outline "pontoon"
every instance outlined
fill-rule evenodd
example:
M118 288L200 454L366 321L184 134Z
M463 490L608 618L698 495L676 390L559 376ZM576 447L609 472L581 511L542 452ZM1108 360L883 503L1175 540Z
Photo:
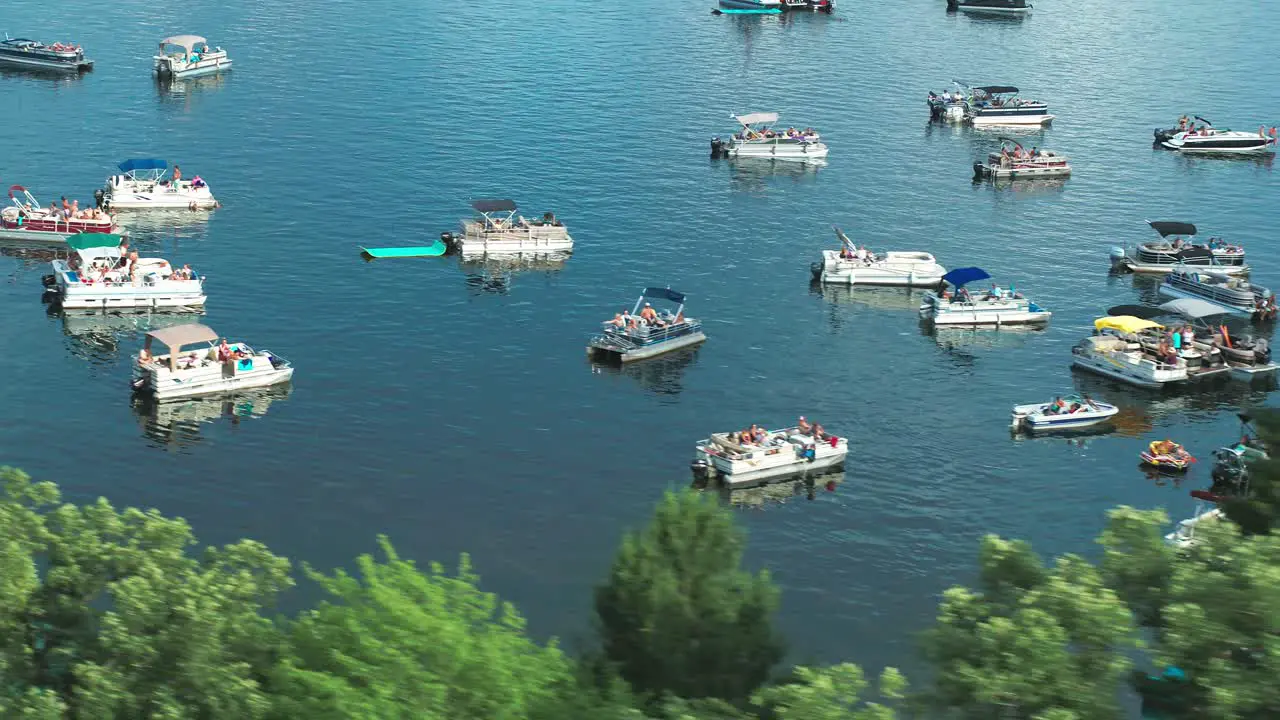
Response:
M1274 373L1280 366L1272 362L1272 353L1268 340L1263 337L1254 336L1250 331L1236 332L1228 328L1225 319L1229 314L1219 305L1200 298L1180 298L1160 304L1160 311L1181 316L1192 321L1193 343L1198 347L1207 346L1215 349L1220 353L1223 360L1231 369L1233 377L1249 380L1259 375Z
M1257 320L1273 319L1276 314L1276 299L1268 288L1253 284L1244 279L1202 268L1180 267L1169 273L1158 287L1158 295L1170 298L1191 298L1203 300L1219 308L1222 312L1241 317Z
M742 126L741 130L726 140L716 137L711 142L711 157L756 157L801 160L823 158L827 156L828 150L817 131L812 128L776 130L771 127L778 119L778 114L773 112L759 112L747 114L730 116Z
M1018 88L1011 86L994 85L970 88L969 112L968 119L975 125L1043 125L1051 122L1056 117L1048 113L1046 102L1017 98Z
M938 287L946 271L931 254L925 252L907 251L886 251L878 252L858 247L836 226L834 231L841 242L841 250L824 250L822 261L813 263L811 268L814 278L824 283L834 283L850 285L925 287Z
M83 49L75 43L64 43L58 42L51 45L45 45L38 41L20 38L10 38L6 35L5 39L0 42L0 64L4 64L38 69L75 72L91 69L94 61L85 58Z
M1056 398L1052 401L1018 406L1013 407L1011 425L1014 430L1025 430L1031 432L1039 432L1076 429L1104 423L1120 411L1113 405L1092 399L1086 395L1070 394L1065 396Z
M1143 242L1132 248L1127 244L1123 247L1113 247L1110 251L1111 262L1114 268L1139 273L1167 273L1180 266L1207 267L1219 272L1235 275L1246 274L1251 270L1245 262L1245 251L1242 246L1223 242L1220 238L1211 238L1206 242L1197 242L1193 239L1197 232L1196 226L1190 223L1167 221L1148 221L1149 225L1161 236L1161 241Z
M730 487L789 475L806 473L842 466L848 453L848 439L825 434L820 438L814 437L814 430L802 431L796 427L766 431L762 442L743 440L738 433L717 433L697 444L692 466L695 473L716 478L723 484Z
M52 204L48 207L42 207L39 202L27 189L19 185L13 185L8 194L12 204L0 211L0 239L30 242L43 242L62 243L69 237L81 233L123 234L111 214L93 209L76 210L71 219L67 219L66 214Z
M700 321L685 317L683 312L685 295L667 288L644 288L630 313L623 309L614 319L603 323L603 332L591 339L586 351L589 357L626 363L653 357L679 349L699 344L706 340ZM661 312L654 309L648 300L664 300L676 305L674 312L669 309Z
M1002 144L1000 151L989 153L985 162L976 162L973 166L975 179L986 178L1016 180L1068 177L1071 173L1071 168L1066 157L1053 151L1034 148L1030 151L1025 150L1020 143L1008 138L1001 138Z
M1141 334L1164 329L1159 323L1138 317L1120 315L1095 319L1095 334L1084 339L1072 349L1074 366L1110 377L1131 384L1146 387L1159 387L1172 383L1182 382L1188 379L1188 360L1176 353L1161 357L1150 349L1152 344L1159 341L1153 337L1144 338Z
M1044 324L1050 321L1052 313L1042 308L1012 288L1005 290L993 285L989 291L970 292L964 285L991 277L986 271L974 266L950 271L941 278L944 283L949 284L955 289L951 293L945 287L940 291L926 294L919 310L921 317L937 326L996 326L1022 324Z
M152 395L159 400L268 386L289 381L293 373L292 364L269 350L256 350L243 343L219 344L220 336L206 325L189 324L148 331L144 348L135 361L133 386L135 390ZM163 355L151 355L153 339L168 347L170 353ZM182 349L193 345L198 349L188 351Z
M1025 0L948 0L947 5L948 11L962 11L992 13L1027 13L1032 9L1032 5L1028 4Z
M462 222L462 232L458 234L447 232L441 234L441 241L464 255L567 253L572 251L573 241L564 225L551 213L545 213L541 219L528 219L516 215L517 205L510 199L482 199L470 203L479 216Z
M231 69L232 62L221 47L210 49L205 38L194 35L178 35L163 39L159 44L159 53L153 59L156 74L163 78L186 78L220 73Z
M1257 133L1214 128L1211 123L1197 116L1196 119L1203 122L1202 126L1196 127L1194 120L1185 128L1159 141L1164 148L1187 153L1218 154L1245 154L1274 153L1277 140L1277 128L1271 127L1269 135L1265 127L1260 127ZM1157 131L1156 135L1159 140L1161 131Z
M127 242L119 235L89 233L68 237L67 244L71 251L69 259L56 259L51 262L53 274L45 278L46 287L63 309L99 309L107 311L129 309L198 309L204 305L203 278L193 272L188 276L186 270L173 268L167 261L159 258L141 258L127 252Z
M728 14L778 14L782 12L782 0L719 0L718 4L721 12Z
M167 162L160 159L129 159L117 165L122 174L109 177L105 188L95 193L103 207L113 210L126 209L177 209L202 210L216 208L218 204L206 182L198 175L191 178L174 180Z

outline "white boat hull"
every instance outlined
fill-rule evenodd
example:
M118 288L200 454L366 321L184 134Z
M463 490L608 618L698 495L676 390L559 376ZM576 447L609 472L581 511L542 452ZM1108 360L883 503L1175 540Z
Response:
M145 376L143 385L139 389L152 395L159 400L164 400L271 386L289 381L294 373L291 366L275 368L260 357L254 357L266 363L266 368L249 371L238 371L229 377L223 368L225 363L215 362L204 368L200 368L201 372L160 373L150 372Z
M1073 352L1073 366L1141 387L1154 388L1185 381L1189 378L1185 367L1157 366L1151 361L1144 362L1135 358L1132 354L1119 352Z
M1040 114L1038 115L1025 115L991 116L976 115L970 120L974 126L1036 126L1050 123L1056 116L1049 114Z
M759 482L773 478L784 477L837 467L843 464L848 453L848 440L840 437L834 448L828 440L809 444L813 454L812 458L802 455L800 446L790 441L782 445L766 446L739 447L739 451L727 452L711 438L698 444L695 450L695 461L702 463L726 486L730 487ZM750 452L739 452L744 449Z
M194 310L201 308L205 305L207 298L203 293L187 294L175 293L158 290L149 293L143 292L121 293L65 292L60 295L59 304L64 309L89 309L110 311L120 309L171 309L190 308Z
M623 363L632 362L651 358L703 343L707 339L704 333L699 332L677 337L668 341L640 347L631 351L620 353L610 349L587 346L587 355L593 357L599 356L612 357Z
M1157 287L1157 295L1172 298L1190 298L1204 301L1222 309L1224 313L1251 320L1254 314L1254 308L1245 309L1221 303L1203 295L1192 293L1171 285L1164 281Z
M174 209L205 210L214 208L219 205L208 187L194 188L185 187L181 190L174 190L171 185L158 185L149 181L133 182L118 176L109 178L105 193L105 203L111 210L130 209Z
M181 79L191 78L216 74L230 70L232 66L232 61L224 56L215 58L203 59L195 63L165 62L157 59L155 70L157 75L164 78Z
M485 240L481 239L464 239L459 242L459 253L464 256L516 254L546 254L571 252L573 247L572 238L566 235L556 239L546 239L534 238Z
M1069 177L1071 173L1071 165L1063 165L1044 167L1011 167L1007 168L985 164L976 164L975 168L979 175L992 178L1016 180L1021 179L1041 179Z
M1117 407L1096 401L1093 408L1086 405L1073 413L1044 414L1051 403L1043 403L1015 406L1012 411L1012 426L1034 432L1041 432L1081 428L1096 425L1107 421L1119 412Z
M828 157L828 148L824 143L792 144L774 144L734 143L726 151L730 157L757 158L795 159L818 159Z
M1042 309L1025 299L976 300L971 302L941 301L935 294L929 294L920 308L920 316L938 326L995 326L1023 324L1032 325L1049 323L1052 313Z
M891 252L883 254L884 260L870 263L841 258L838 251L823 251L823 269L819 277L821 282L848 285L914 287L936 287L941 284L946 269L938 264L931 254L912 252Z

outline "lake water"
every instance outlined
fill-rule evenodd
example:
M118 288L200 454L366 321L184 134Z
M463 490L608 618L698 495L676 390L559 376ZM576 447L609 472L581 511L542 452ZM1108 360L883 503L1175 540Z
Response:
M1214 3L1165 3L1044 0L1024 22L945 14L943 0L840 4L835 16L714 17L707 0L645 2L305 3L234 0L209 4L9 0L2 28L14 35L82 42L98 67L78 80L0 74L1 182L26 184L45 203L64 194L86 201L121 159L162 157L206 178L224 206L205 216L178 214L135 229L136 243L206 274L211 327L290 358L298 368L292 390L149 412L132 406L126 381L142 335L134 319L63 320L39 302L48 255L5 250L0 287L0 460L61 483L70 498L149 506L187 518L206 543L254 536L284 555L328 568L374 548L375 533L388 533L404 556L449 562L470 551L487 587L518 603L537 634L582 638L588 627L592 585L604 576L622 529L643 523L663 490L688 485L693 442L712 430L789 423L802 413L851 438L854 461L834 490L741 494L752 567L770 567L784 588L782 624L797 659L914 666L914 634L931 623L940 591L974 577L977 538L988 532L1031 539L1043 552L1091 552L1107 508L1123 503L1190 514L1189 489L1207 485L1207 464L1179 483L1149 479L1136 465L1148 440L1170 435L1202 457L1236 435L1235 409L1267 402L1267 387L1228 383L1180 393L1144 393L1069 371L1070 348L1108 306L1152 299L1154 282L1108 275L1108 249L1154 236L1143 219L1183 220L1247 246L1259 283L1280 284L1275 236L1280 179L1270 161L1189 158L1151 149L1151 130L1189 111L1241 130L1280 123L1280 67L1262 51L1280 30L1280 7L1262 2L1221 12ZM833 243L832 223L872 246L933 251L946 266L980 265L1056 313L1046 332L926 332L916 317L919 294L811 289L808 264ZM1011 83L1048 102L1058 121L1026 141L1069 154L1076 174L1059 187L1001 188L970 182L972 161L999 145L999 133L928 125L924 95L956 78L979 84ZM528 216L554 210L578 242L563 266L504 268L439 259L363 262L357 246L427 243L469 213L469 198L514 197ZM587 336L648 284L683 289L711 339L694 353L620 371L595 368L583 357ZM708 139L732 131L729 112L778 110L785 124L819 127L832 151L825 167L709 161ZM1008 408L1075 388L1091 391L1123 407L1120 432L1083 441L1010 439ZM222 78L161 87L148 74L158 39L193 31L230 50L236 70Z

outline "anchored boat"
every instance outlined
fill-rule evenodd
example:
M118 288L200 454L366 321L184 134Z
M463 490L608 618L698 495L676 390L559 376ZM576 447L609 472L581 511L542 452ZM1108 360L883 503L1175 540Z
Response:
M1222 242L1221 238L1211 238L1206 242L1195 242L1194 237L1197 233L1196 225L1190 223L1169 221L1148 221L1149 225L1161 236L1161 240L1141 243L1134 247L1113 247L1109 253L1113 268L1138 273L1167 273L1181 266L1203 267L1227 274L1238 275L1246 274L1251 270L1245 262L1245 250L1241 245Z
M113 210L126 209L181 209L198 210L217 208L218 204L206 182L198 174L189 180L182 179L180 167L176 165L170 170L168 163L160 159L129 159L116 166L122 173L108 178L106 187L94 193L103 207Z
M1273 320L1277 310L1275 297L1269 289L1252 283L1244 279L1206 269L1197 269L1182 267L1169 273L1157 289L1158 294L1165 297L1200 299L1217 307L1224 313L1255 320Z
M1048 402L1015 406L1012 410L1012 429L1017 430L1026 430L1030 432L1040 432L1081 428L1104 423L1119 412L1116 406L1096 400L1082 394L1071 394L1064 397L1058 397Z
M1151 320L1129 315L1101 317L1094 322L1095 334L1085 338L1072 349L1074 366L1141 387L1160 387L1189 379L1188 367L1193 361L1198 368L1209 368L1205 354L1192 347L1180 350L1168 347L1159 332L1164 330L1164 326Z
M1012 288L1005 290L995 285L988 291L971 292L965 287L968 283L991 278L989 274L980 268L968 267L950 271L941 278L944 283L952 286L955 292L949 292L945 286L937 293L927 293L919 309L920 315L937 326L996 326L1022 324L1043 324L1049 322L1052 313L1042 308Z
M1199 298L1180 298L1166 302L1159 306L1159 312L1171 315L1179 315L1192 321L1192 325L1184 329L1181 345L1193 347L1203 352L1216 351L1231 370L1232 376L1248 381L1256 376L1275 372L1280 367L1271 361L1271 351L1268 340L1246 333L1236 334L1229 330L1225 323L1214 324L1228 314L1222 307ZM1207 318L1219 318L1211 322Z
M778 119L778 114L773 112L759 112L747 114L730 116L742 126L741 130L726 140L716 137L711 141L711 157L756 157L801 160L825 158L829 148L822 142L819 134L814 128L777 130L771 127Z
M1018 14L1027 13L1034 7L1023 0L948 0L947 5L948 12L960 11L990 13L1013 13Z
M0 211L0 239L17 241L62 243L71 236L83 233L123 234L111 214L95 209L79 210L77 206L66 212L52 204L46 208L23 186L13 185L8 194L12 204Z
M178 35L165 38L159 42L159 52L154 58L155 73L162 78L180 79L215 74L231 70L232 61L221 47L210 49L204 37L193 35Z
M10 38L6 35L6 39L0 42L0 64L59 71L76 72L92 69L93 61L86 58L83 49L78 44L56 42L49 46L38 41L21 38Z
M930 253L915 251L888 251L878 252L858 247L837 227L833 227L841 243L841 250L823 250L823 260L810 265L814 278L822 282L852 285L919 287L938 287L946 271Z
M970 88L968 120L975 125L1042 125L1050 123L1056 117L1048 113L1046 103L1035 100L1028 100L1018 97L1019 88L1012 86L991 85Z
M152 395L159 400L269 386L290 380L294 369L287 360L268 350L256 350L243 343L219 342L220 336L207 326L199 324L188 324L153 330L147 333L145 346L136 359L133 384L135 390ZM154 339L169 348L169 354L154 355L150 352ZM194 346L195 350L183 351Z
M1274 147L1277 142L1277 129L1272 127L1269 135L1264 127L1260 127L1257 133L1214 128L1211 123L1197 116L1204 124L1198 128L1193 121L1187 127L1160 140L1160 144L1165 148L1186 153L1213 154L1247 154L1274 153ZM1156 130L1156 136L1159 141L1162 131Z
M848 453L848 439L822 433L819 429L793 427L771 431L762 430L753 438L748 431L737 433L716 433L696 445L692 467L695 473L718 478L722 484L731 487L789 475L805 473L842 466Z
M1002 144L1000 151L989 153L985 162L976 162L973 166L975 179L987 178L1016 180L1025 179L1042 179L1064 177L1071 175L1071 168L1066 157L1054 151L1034 148L1030 151L1025 150L1020 143L1008 138L1001 138Z
M649 358L701 343L707 340L699 320L684 317L685 294L666 288L644 288L632 311L621 310L612 320L603 323L603 332L590 340L587 351L589 357L626 363ZM661 312L653 308L649 300L664 300L676 305L674 312L668 309Z
M461 234L442 232L440 240L464 255L567 253L573 249L573 241L566 228L552 213L548 212L540 219L528 219L517 215L517 205L510 199L482 199L470 203L479 216L463 221Z
M51 262L53 274L44 279L46 287L63 309L135 310L140 309L200 309L205 303L202 278L187 267L174 269L167 260L156 258L140 258L127 250L128 241L116 234L86 233L68 238L67 244L71 251L69 259L56 259Z
M780 14L783 9L782 0L718 0L719 12L726 14Z

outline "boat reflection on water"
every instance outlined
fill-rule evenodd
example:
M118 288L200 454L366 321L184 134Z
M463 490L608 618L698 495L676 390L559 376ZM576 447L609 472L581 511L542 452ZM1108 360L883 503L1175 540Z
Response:
M1046 327L1027 325L1007 325L999 328L985 327L958 327L938 326L921 319L919 328L922 335L933 338L938 347L949 355L966 363L973 362L976 358L974 351L1021 347L1040 338L1046 331Z
M1280 387L1280 382L1273 373L1262 374L1247 382L1227 377L1208 378L1165 388L1142 388L1072 367L1073 382L1077 390L1105 400L1121 408L1122 412L1113 419L1119 421L1128 409L1141 412L1146 418L1142 432L1150 431L1156 422L1187 413L1201 413L1207 416L1224 410L1263 404L1269 392Z
M731 190L738 192L758 192L766 190L770 179L775 178L789 179L796 183L809 183L815 181L820 170L827 166L826 159L787 159L783 160L757 157L736 157L711 160L713 164L724 163L729 167Z
M994 191L1001 194L1026 195L1032 195L1056 193L1062 191L1070 177L1060 178L1030 179L996 179L976 178L971 182L975 189L990 185Z
M692 487L697 490L716 491L726 503L738 508L761 509L773 504L782 504L800 496L810 501L815 500L820 494L834 492L844 479L844 470L837 470L829 472L787 477L746 487L741 486L729 488L714 480L698 479L693 482Z
M701 346L694 346L648 359L624 364L590 362L592 374L630 377L650 392L658 395L674 397L679 395L683 390L683 377L686 370L697 362L698 354Z
M810 280L810 293L821 297L832 305L859 305L878 310L917 312L927 291L919 288L895 287L874 287L841 285Z
M539 273L548 274L558 272L571 255L565 251L556 253L518 253L514 254L459 256L459 266L466 275L466 283L475 294L507 294L516 274L523 273Z
M213 216L213 209L191 210L167 210L124 211L117 214L118 225L133 235L145 234L152 237L173 237L179 239L195 237L203 231Z
M83 76L93 71L91 67L72 72L66 70L50 69L35 67L19 67L6 65L0 66L0 78L24 79L37 81L51 85L68 84L81 81Z
M202 426L225 419L230 425L238 425L242 420L260 417L266 414L272 403L287 398L293 389L287 384L243 392L161 402L143 394L134 394L132 408L144 436L158 445L169 447L182 447L203 441Z
M166 313L146 312L128 313L76 310L61 311L51 305L47 313L52 316L60 316L70 352L75 356L96 363L114 362L118 358L123 344L125 354L132 354L141 346L145 333L156 329L195 322L204 314L203 310L179 313Z
M168 75L163 76L155 75L155 83L157 94L161 101L181 101L187 99L193 93L219 89L229 81L231 73L220 73L212 75L208 75L190 78L176 79Z

